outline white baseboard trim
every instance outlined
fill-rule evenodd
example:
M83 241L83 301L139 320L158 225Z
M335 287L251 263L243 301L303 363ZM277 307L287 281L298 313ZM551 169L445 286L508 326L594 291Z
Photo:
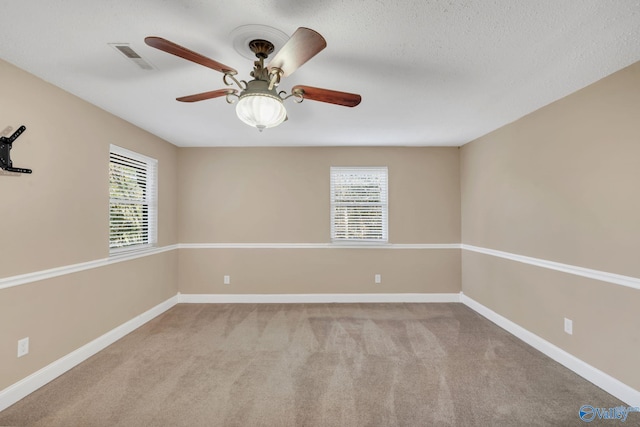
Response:
M640 392L605 373L520 326L467 296L461 293L459 301L481 315L546 355L607 392L633 407L640 407Z
M178 294L178 299L179 303L439 303L460 302L460 293L394 293L394 294L382 293L378 294Z
M178 303L178 296L176 295L117 327L76 350L68 354L12 385L0 391L0 412L28 395L66 372L134 330L166 311Z

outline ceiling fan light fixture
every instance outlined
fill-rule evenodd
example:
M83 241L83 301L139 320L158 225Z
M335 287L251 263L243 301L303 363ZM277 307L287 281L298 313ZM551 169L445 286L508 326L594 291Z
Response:
M256 58L253 71L249 74L254 80L248 81L236 79L237 71L232 68L158 36L149 36L144 39L147 45L165 52L204 66L224 74L223 83L228 86L236 85L238 89L221 89L175 98L181 102L195 102L224 96L229 104L236 104L236 114L241 121L260 130L277 126L287 119L287 112L282 102L292 96L297 103L305 99L350 107L354 107L360 103L362 97L356 94L300 85L293 87L289 95L284 91L275 91L282 78L288 76L326 47L326 41L322 35L312 29L300 27L287 39L266 66L264 61L275 51L275 47L268 37L257 37L252 35L247 39L251 32L249 28L239 27L234 36L234 46L236 41L252 52Z
M253 87L252 83L257 82L261 87L269 82L254 81L248 83L248 89L242 92L236 105L236 113L239 119L250 126L254 127L261 131L265 129L277 126L283 122L286 118L287 114L282 98L273 91Z

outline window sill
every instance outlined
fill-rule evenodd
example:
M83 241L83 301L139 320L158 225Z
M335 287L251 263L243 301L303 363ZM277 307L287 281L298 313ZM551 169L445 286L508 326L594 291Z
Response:
M145 245L143 246L130 247L120 248L110 250L109 259L127 258L133 256L140 256L157 252L158 248L156 245Z
M333 241L330 243L332 246L351 247L388 247L392 244L387 241L382 242L372 241L345 241L339 240L341 241Z

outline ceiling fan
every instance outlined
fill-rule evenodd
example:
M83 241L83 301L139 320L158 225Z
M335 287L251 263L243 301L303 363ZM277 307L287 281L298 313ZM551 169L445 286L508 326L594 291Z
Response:
M308 28L300 27L295 32L265 67L264 61L274 52L274 46L269 40L257 39L249 42L249 47L256 57L253 70L250 74L253 79L249 81L235 79L238 72L234 69L163 38L152 36L145 38L145 43L152 47L223 73L223 83L228 86L236 85L239 89L231 88L222 89L176 98L182 102L195 102L225 96L228 103L237 103L236 112L239 118L248 125L255 127L260 131L280 124L288 118L283 101L291 97L298 103L305 99L355 108L361 101L361 95L307 86L297 85L292 88L290 95L283 91L275 91L282 77L287 77L326 47L326 42L322 35Z

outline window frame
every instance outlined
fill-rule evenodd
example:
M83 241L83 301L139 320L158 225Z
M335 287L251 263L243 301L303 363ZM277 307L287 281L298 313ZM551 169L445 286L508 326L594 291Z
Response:
M369 167L361 166L332 166L330 169L330 240L332 244L363 245L385 245L389 243L388 220L388 202L389 198L388 181L388 166ZM379 224L381 233L380 238L364 237L366 238L350 237L337 237L337 226L336 221L337 207L349 207L363 207L380 206L381 216ZM336 194L338 174L344 175L348 174L357 176L361 175L363 179L367 176L377 176L380 186L379 197L380 201L371 201L359 203L344 203L336 200Z
M109 255L114 256L132 252L137 252L144 251L157 247L157 242L158 206L157 202L158 198L157 194L158 190L158 160L116 145L111 144L109 154ZM112 238L113 231L112 224L112 207L117 204L132 204L146 207L147 211L146 217L147 221L143 227L145 238L142 243L136 243L125 245L112 245ZM118 198L112 197L111 165L114 161L114 156L124 157L126 159L139 166L144 165L144 183L143 192L144 196L137 200Z

